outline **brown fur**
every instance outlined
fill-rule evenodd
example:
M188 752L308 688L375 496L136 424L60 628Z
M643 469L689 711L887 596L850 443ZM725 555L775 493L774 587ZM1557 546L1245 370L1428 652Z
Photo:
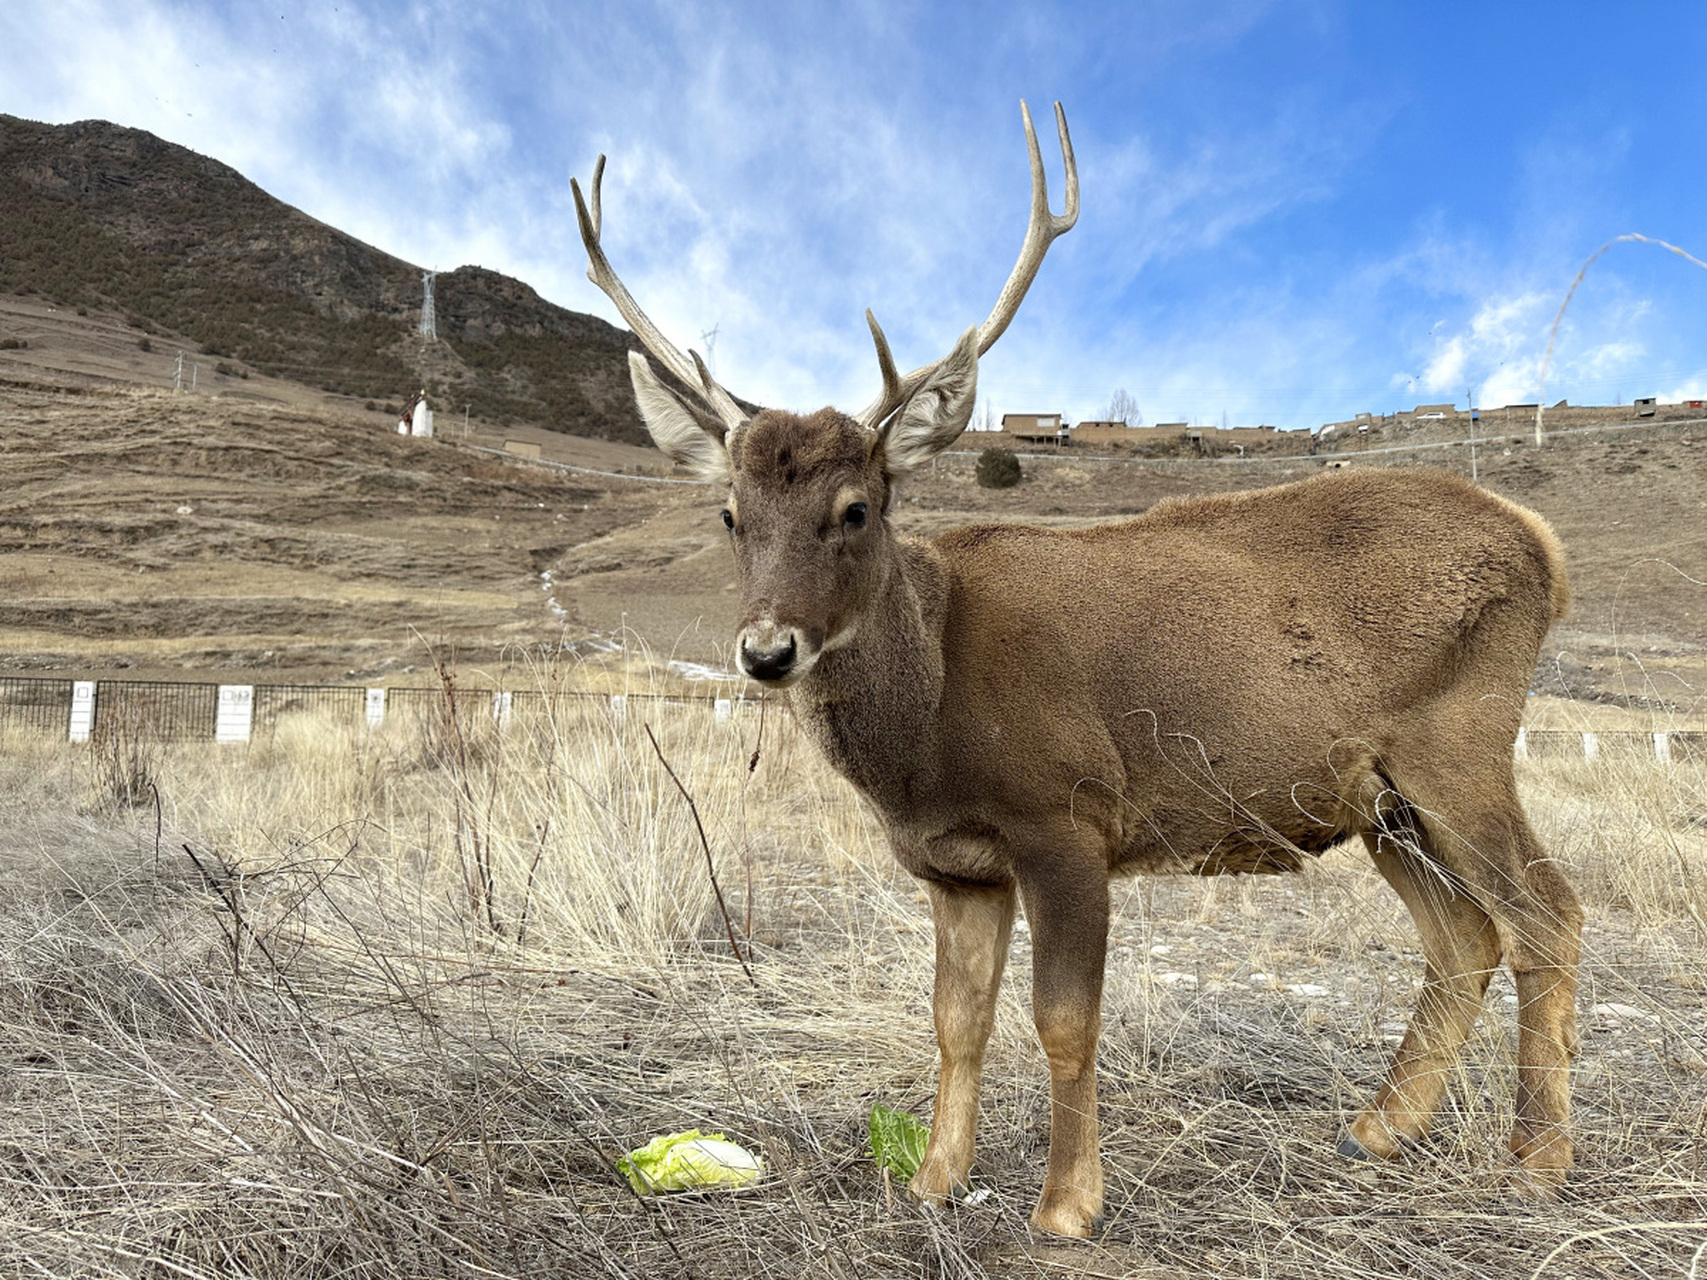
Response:
M762 411L732 433L729 441L732 463L756 482L771 485L807 482L831 468L855 468L863 466L870 449L857 431L838 430L841 415L827 408L805 418L777 410Z
M1510 761L1529 678L1544 636L1568 597L1559 545L1540 517L1456 478L1428 470L1352 470L1273 489L1166 503L1135 519L1070 532L1007 525L962 529L927 543L897 538L880 515L889 491L881 441L828 409L807 419L762 413L730 441L744 635L789 636L803 656L790 696L806 731L881 813L897 859L930 887L938 934L936 1021L943 1066L932 1140L912 1190L933 1202L964 1186L972 1161L981 1063L1016 900L1032 926L1034 1018L1051 1067L1052 1141L1036 1225L1065 1235L1089 1233L1103 1206L1094 1085L1111 874L1290 870L1337 841L1358 835L1418 921L1428 968L1416 1014L1379 1094L1350 1127L1358 1150L1388 1157L1425 1133L1495 963L1504 955L1520 995L1518 1118L1511 1145L1523 1179L1546 1192L1570 1165L1568 1065L1575 1046L1574 984L1581 915L1575 896L1536 842L1517 799ZM846 523L850 495L870 506L863 528Z

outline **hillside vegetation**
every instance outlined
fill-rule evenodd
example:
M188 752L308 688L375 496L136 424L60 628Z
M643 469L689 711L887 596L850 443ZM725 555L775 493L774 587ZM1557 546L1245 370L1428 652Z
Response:
M70 307L117 309L144 336L167 331L191 339L208 355L354 397L394 400L421 386L495 424L530 423L576 434L639 442L645 438L632 406L624 360L629 335L603 321L548 304L523 283L474 266L440 275L434 295L440 343L425 343L415 335L421 297L421 270L283 204L225 165L140 131L96 121L53 127L0 115L0 293L35 294Z

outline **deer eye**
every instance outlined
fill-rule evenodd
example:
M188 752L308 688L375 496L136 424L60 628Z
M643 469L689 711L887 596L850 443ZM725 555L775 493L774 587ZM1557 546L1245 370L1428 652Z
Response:
M727 530L733 531L735 526L735 520L733 514L729 509L726 508L721 511L721 518Z
M867 519L868 508L866 502L857 502L849 505L844 514L844 523L850 527L856 529L864 526Z

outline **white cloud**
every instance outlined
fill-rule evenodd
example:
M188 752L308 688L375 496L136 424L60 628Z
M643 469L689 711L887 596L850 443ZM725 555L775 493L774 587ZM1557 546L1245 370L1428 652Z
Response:
M1464 377L1469 358L1468 343L1463 335L1455 335L1439 347L1422 374L1421 383L1425 390L1437 393L1449 390L1455 392L1464 385Z
M1579 291L1561 323L1550 361L1546 358L1549 338L1565 289L1520 288L1515 291L1477 290L1482 299L1464 321L1436 323L1422 352L1423 370L1413 379L1400 374L1393 386L1413 388L1420 394L1462 399L1468 391L1478 404L1489 406L1568 398L1580 403L1610 402L1620 381L1642 368L1649 351L1639 335L1653 308L1647 300L1630 296L1611 279L1595 292Z
M1675 404L1698 400L1707 400L1707 372L1703 372L1672 386L1670 390L1658 394L1660 403Z
M1479 403L1494 405L1534 398L1542 355L1535 342L1544 323L1545 299L1534 292L1484 302L1461 332L1442 334L1437 330L1435 349L1419 381L1423 392L1456 397L1466 393L1467 381L1476 384L1469 391Z

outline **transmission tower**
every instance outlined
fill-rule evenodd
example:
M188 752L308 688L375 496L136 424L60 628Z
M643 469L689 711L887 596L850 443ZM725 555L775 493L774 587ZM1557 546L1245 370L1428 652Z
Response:
M423 300L420 324L420 333L430 339L436 340L436 320L433 293L433 282L437 272L423 272Z
M710 331L702 331L702 340L706 347L708 365L712 374L716 377L715 347L720 329L720 324L716 324Z

